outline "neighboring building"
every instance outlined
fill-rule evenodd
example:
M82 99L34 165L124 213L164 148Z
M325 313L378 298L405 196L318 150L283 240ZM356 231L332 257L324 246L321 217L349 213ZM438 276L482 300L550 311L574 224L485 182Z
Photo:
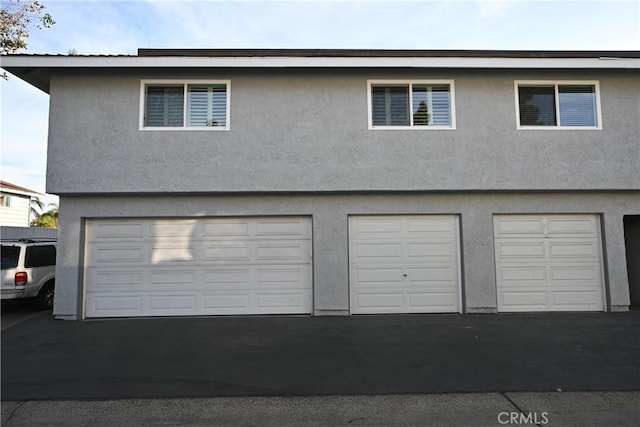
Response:
M41 194L29 189L4 181L0 181L0 225L5 226L29 227L30 219L30 210L32 197L42 196Z
M10 55L3 58L3 68L51 95L47 190L60 196L61 213L55 315L68 320L95 317L291 313L321 315L435 312L470 313L526 311L623 311L631 305L627 262L624 235L637 236L640 212L640 52L270 50L141 50L136 56L84 56Z

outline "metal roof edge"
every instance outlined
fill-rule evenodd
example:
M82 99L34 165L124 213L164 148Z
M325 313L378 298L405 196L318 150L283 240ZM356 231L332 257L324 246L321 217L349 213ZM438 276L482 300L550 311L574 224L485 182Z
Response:
M170 57L281 57L341 57L345 58L368 57L452 57L485 58L496 57L507 58L592 58L607 57L640 58L640 51L622 50L475 50L429 50L407 49L193 49L187 48L183 49L139 48L138 57L155 57L159 56Z

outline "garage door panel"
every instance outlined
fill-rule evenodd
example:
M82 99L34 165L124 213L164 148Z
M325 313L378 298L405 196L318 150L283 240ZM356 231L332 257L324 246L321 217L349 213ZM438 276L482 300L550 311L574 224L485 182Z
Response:
M248 293L244 294L237 294L233 295L225 294L203 294L203 309L219 309L241 311L246 311L251 306L250 301L251 295Z
M263 221L257 221L255 225L255 237L259 239L264 238L275 238L279 240L286 238L295 238L306 239L310 238L309 228L299 221L291 220L293 221L285 220L265 220Z
M399 293L382 292L380 293L359 293L355 298L356 306L359 311L366 311L372 313L399 312L403 310L404 306L404 293Z
M604 297L601 250L597 215L557 215L522 215L520 219L514 219L515 216L494 216L496 234L495 243L496 277L499 311L604 311ZM535 235L533 223L540 223L543 236ZM518 224L524 224L525 229L521 234L518 228ZM504 224L509 233L501 233L500 228ZM521 236L529 232L532 237L525 238Z
M410 239L414 238L423 239L449 239L455 232L455 223L451 221L450 217L445 217L439 218L435 216L427 220L423 219L407 219L406 224L407 237Z
M123 286L125 289L142 282L143 272L141 271L101 272L99 272L92 270L87 276L95 288L106 287Z
M144 238L144 232L145 228L142 222L131 222L124 224L120 221L103 221L103 222L87 230L86 240L90 242L97 240L117 239L138 240Z
M310 313L312 308L311 223L309 218L288 217L283 219L265 218L219 219L205 218L191 219L91 220L87 222L87 236L92 236L93 240L87 240L85 260L85 313L86 317L240 314ZM135 238L128 237L123 230L135 230L141 233ZM129 228L128 221L136 226Z
M458 301L456 293L450 292L410 292L407 294L408 300L408 305L413 308L420 311L425 312L457 311Z
M592 236L597 234L598 232L596 219L591 215L584 216L574 216L570 217L562 216L547 216L547 231L548 235L567 236Z
M529 238L534 237L542 237L544 234L544 220L541 218L532 217L526 218L519 216L500 216L498 217L494 217L494 236L497 238L508 238L525 237Z
M150 272L149 279L150 288L172 286L188 288L192 288L197 281L197 275L196 271L190 270L168 270L164 269L162 270L155 270Z
M116 246L112 247L97 247L92 251L91 256L88 261L95 264L102 263L135 263L142 262L145 257L144 256L145 250L141 247L135 247Z
M353 223L352 230L353 231L352 235L354 239L385 239L391 235L401 235L403 230L402 221L399 219L387 219L378 218L370 220L361 219Z
M369 284L402 283L403 269L398 267L382 267L378 268L359 268L355 269L356 280L360 286L366 286Z
M248 244L233 244L225 243L227 244L206 245L203 249L203 261L213 261L219 263L225 261L234 261L249 262L251 259L251 251Z
M516 262L524 262L528 260L535 262L540 262L540 260L546 258L546 249L544 241L508 240L496 241L496 245L499 262L505 262L509 261Z
M173 245L161 246L156 246L151 248L151 255L150 260L152 264L169 263L180 263L196 261L196 247L185 242L185 243L181 245L173 243Z
M372 217L354 216L349 218L351 314L381 313L404 313L459 312L459 283L457 218L453 216L437 215L432 216L418 215Z
M207 270L203 270L203 282L207 287L221 285L234 285L247 283L250 279L250 271L247 267L246 269L229 269Z
M505 266L499 264L497 269L499 286L530 286L536 283L547 283L547 267L538 265L517 266L517 267L507 265Z
M279 294L258 294L257 299L257 303L258 307L276 309L295 308L301 306L305 297L303 294L297 293L281 293Z
M395 261L401 261L403 256L403 245L399 243L372 242L370 243L356 243L352 246L354 255L357 262L370 262L375 263L382 262L389 263Z
M258 268L256 271L257 282L260 289L270 286L276 286L280 288L291 288L289 287L299 288L305 280L311 273L309 268L305 267L301 267L299 268Z
M571 291L566 292L560 291L556 291L552 292L552 298L554 305L568 307L575 307L590 306L598 310L602 305L601 300L601 296L597 289L593 290Z
M455 251L456 247L455 242L451 241L445 242L433 242L411 243L407 243L407 253L408 261L422 263L429 262L446 261L455 258Z
M197 220L157 220L149 227L150 231L149 235L153 238L163 237L164 238L169 237L175 239L191 238L196 236L196 232ZM166 241L167 239L162 239Z
M294 261L305 262L308 258L308 246L297 242L287 242L285 243L259 243L256 247L256 260L257 262L269 260L272 261L283 261L287 262Z
M582 286L587 285L590 283L595 287L600 287L600 272L597 267L590 265L577 265L575 266L550 267L551 282L555 284L563 284L566 286Z
M127 313L131 314L139 312L143 306L143 295L132 293L130 294L123 294L118 296L90 295L87 299L87 309L93 312L99 313L103 316L115 316L122 315L122 313Z
M424 267L409 267L406 269L407 273L407 278L410 283L414 282L421 283L444 283L449 284L457 279L457 270L449 264L448 265Z
M249 223L246 221L239 221L223 220L209 221L205 220L202 225L204 237L211 237L224 238L232 236L237 237L244 237L248 239L250 235L249 232Z
M149 296L149 308L151 311L178 310L187 310L191 312L195 311L196 305L196 295L182 295L171 294L167 295L157 295Z
M555 241L549 242L549 254L551 261L560 258L573 258L584 259L590 262L598 258L598 249L597 241L594 239L590 239L586 241Z
M547 291L540 291L536 292L534 291L504 290L501 295L501 307L509 309L506 311L518 311L534 309L536 310L543 311L547 308L549 303Z

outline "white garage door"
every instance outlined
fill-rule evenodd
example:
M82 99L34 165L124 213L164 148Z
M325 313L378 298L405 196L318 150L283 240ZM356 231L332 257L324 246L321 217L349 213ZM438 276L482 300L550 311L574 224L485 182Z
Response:
M457 216L354 216L349 218L350 264L350 308L352 314L399 313L460 312L460 301L458 223Z
M604 311L603 281L598 217L594 215L500 215L494 217L494 229L498 306L498 310L506 312L522 311Z
M309 218L279 217L275 218L125 219L87 220L86 227L85 274L85 317L205 315L244 314L312 313L311 222Z

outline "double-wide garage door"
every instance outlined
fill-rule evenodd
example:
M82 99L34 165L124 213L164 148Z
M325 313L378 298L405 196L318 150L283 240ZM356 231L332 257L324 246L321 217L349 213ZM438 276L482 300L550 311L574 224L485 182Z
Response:
M255 218L147 219L120 219L88 220L86 226L85 269L85 317L154 316L245 314L312 313L311 220L305 217Z
M458 218L451 215L432 215L426 216L411 215L407 216L352 216L349 220L350 262L350 309L352 314L395 313L439 313L460 311L459 247Z
M498 307L498 311L604 311L604 302L601 245L599 234L599 223L597 215L499 215L494 217L494 230Z

